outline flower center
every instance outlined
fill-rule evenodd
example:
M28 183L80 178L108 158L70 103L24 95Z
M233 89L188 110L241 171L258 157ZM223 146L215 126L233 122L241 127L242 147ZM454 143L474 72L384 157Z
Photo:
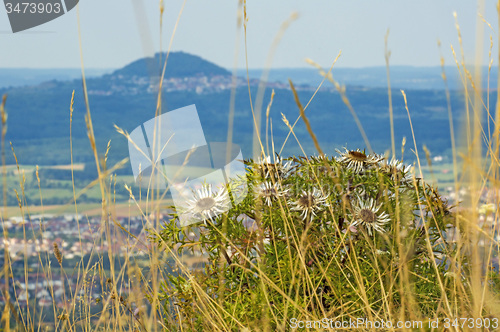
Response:
M310 208L314 206L315 204L315 200L313 196L311 195L305 195L301 197L300 197L298 202L299 204L300 205L305 208Z
M204 197L197 201L196 206L196 208L200 211L204 211L209 210L215 206L216 202L214 198L210 197Z
M374 223L376 220L376 214L372 211L368 209L362 209L360 212L360 216L364 223Z
M268 197L273 197L277 196L277 191L273 188L267 188L269 189L264 189L263 192L263 196Z
M358 161L366 161L367 157L364 153L356 151L349 151L349 155L351 158L352 159Z

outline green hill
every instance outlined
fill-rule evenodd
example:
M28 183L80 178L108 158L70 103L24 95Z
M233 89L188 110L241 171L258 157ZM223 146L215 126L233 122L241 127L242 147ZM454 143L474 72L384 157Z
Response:
M81 80L67 81L51 81L35 86L0 90L0 94L7 94L8 127L7 140L12 142L19 160L22 164L66 164L70 162L69 143L69 108L72 91L76 90L73 119L74 162L90 162L93 158L88 140L84 118L86 111L83 95ZM150 73L159 71L159 53L153 58L140 59L113 73L87 80L91 113L99 151L104 154L109 139L112 143L108 161L114 162L128 156L127 140L114 129L114 123L129 132L154 116L157 103L157 90L150 88ZM195 103L208 141L225 141L227 137L230 95L230 73L224 69L195 56L180 52L170 53L166 78L171 80L171 88L163 90L163 112ZM325 152L333 154L336 148L343 146L364 148L365 144L354 120L338 93L328 90L318 92L307 109L307 114ZM446 153L451 147L446 99L443 91L431 90L408 90L407 95L417 142L420 148L425 143L434 154ZM347 95L359 118L375 151L381 153L390 148L390 128L386 88L373 88L347 87ZM272 132L276 149L280 149L289 130L282 121L281 112L293 123L299 114L292 92L283 86L275 89L276 93L270 113ZM253 120L247 87L239 86L236 91L234 131L234 141L242 146L245 155L250 157L253 131ZM411 131L403 100L399 91L393 90L394 118L396 142L399 147L402 137L407 137L407 157L411 156ZM303 124L300 120L294 131L307 155L315 153L315 148ZM463 108L463 97L460 92L452 91L452 107L458 132L460 132L460 118ZM292 135L284 150L284 155L301 154L301 149ZM304 89L298 92L304 106L314 93L313 89ZM251 84L252 97L256 96L258 82L254 80ZM270 99L271 89L267 88L264 98L264 106ZM200 85L211 88L201 93L196 89ZM9 164L15 162L9 149L7 156ZM489 103L494 106L496 97L492 95Z

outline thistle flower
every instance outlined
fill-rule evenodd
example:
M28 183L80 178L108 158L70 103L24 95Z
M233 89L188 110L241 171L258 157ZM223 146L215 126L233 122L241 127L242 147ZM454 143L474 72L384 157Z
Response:
M345 152L343 152L336 150L340 155L338 162L345 164L348 168L352 169L355 173L359 173L365 169L377 163L384 158L375 154L366 156L366 154L358 149L354 151L355 150L347 150L345 147Z
M195 217L203 220L206 225L207 220L213 221L216 216L228 210L230 205L229 196L227 191L224 187L215 192L212 191L212 186L209 184L205 184L195 192L193 190L193 199L187 202L187 212L191 213Z
M375 201L371 197L368 201L364 201L358 198L357 204L353 206L352 222L351 226L355 226L360 225L364 226L367 230L370 236L372 235L372 231L384 232L383 226L390 221L389 215L383 211L379 212L382 204L377 206Z
M273 201L275 201L279 198L284 196L288 191L288 189L282 189L278 182L274 182L274 185L271 181L267 181L262 183L255 188L255 192L257 196L263 198L266 205L271 206Z
M325 207L327 203L327 199L328 195L323 195L321 191L315 188L307 190L303 190L301 194L297 200L291 203L292 207L291 208L292 211L301 211L301 217L305 220L309 216L316 216L316 212L320 211Z
M401 183L410 183L412 179L412 171L413 167L410 165L406 165L400 161L393 157L390 162L385 162L380 165L381 170L389 175L394 181L398 181Z
M280 156L276 155L273 163L272 157L268 156L262 159L260 157L256 162L256 168L263 179L269 179L272 175L275 178L286 178L288 175L292 167L290 161L283 164L283 160Z

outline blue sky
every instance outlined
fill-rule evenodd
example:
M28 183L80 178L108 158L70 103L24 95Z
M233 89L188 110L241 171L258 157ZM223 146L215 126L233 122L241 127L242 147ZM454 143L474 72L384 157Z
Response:
M438 38L442 43L442 49L447 65L454 65L450 44L459 52L458 39L453 16L455 10L462 32L466 62L473 63L476 48L476 32L485 29L482 37L484 58L486 63L491 34L494 41L493 54L497 54L498 31L496 5L495 1L451 0L341 0L284 1L249 0L247 5L248 19L247 39L249 68L263 68L274 38L283 22L295 11L299 16L285 32L273 58L272 67L308 67L303 58L309 57L324 66L329 66L341 49L343 54L336 65L340 67L384 66L384 36L390 28L389 43L392 65L439 66ZM165 1L164 26L161 38L159 23L159 0L80 0L79 11L81 26L84 64L90 68L117 68L137 59L161 50L166 50L183 1ZM172 51L180 50L198 55L219 65L229 68L233 67L236 50L240 50L237 65L240 69L245 66L242 29L238 36L237 23L238 1L225 1L187 0L172 45ZM25 32L12 34L4 6L0 10L0 67L73 68L80 66L77 14L76 9L55 20ZM494 31L480 21L478 12L482 12Z

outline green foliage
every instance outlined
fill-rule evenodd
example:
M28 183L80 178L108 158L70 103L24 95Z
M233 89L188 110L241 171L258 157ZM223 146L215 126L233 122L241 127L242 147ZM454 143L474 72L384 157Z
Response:
M275 329L292 317L317 317L340 318L349 316L364 317L388 308L399 308L404 302L421 311L410 314L422 317L432 317L437 313L439 300L446 288L441 286L450 263L449 257L455 250L453 244L447 242L445 234L454 221L448 205L435 189L412 175L412 168L396 160L389 162L377 155L367 155L363 152L344 150L338 158L320 157L282 159L278 157L246 162L249 193L244 200L226 213L196 225L180 227L176 215L155 240L161 247L178 248L179 253L200 251L208 258L203 270L184 273L165 282L162 296L166 301L165 310L177 314L165 324L181 325L188 330L203 328L207 316L224 323L227 329L238 330L242 326L261 328L265 325Z
M229 71L212 63L205 60L200 57L183 52L170 52L168 59L168 65L165 70L165 77L169 78L176 77L184 78L199 75L204 75L208 76L213 75L232 75ZM163 66L167 57L167 53L156 53L154 57L143 58L133 62L123 68L118 70L113 73L115 75L147 77L159 76L163 70Z

